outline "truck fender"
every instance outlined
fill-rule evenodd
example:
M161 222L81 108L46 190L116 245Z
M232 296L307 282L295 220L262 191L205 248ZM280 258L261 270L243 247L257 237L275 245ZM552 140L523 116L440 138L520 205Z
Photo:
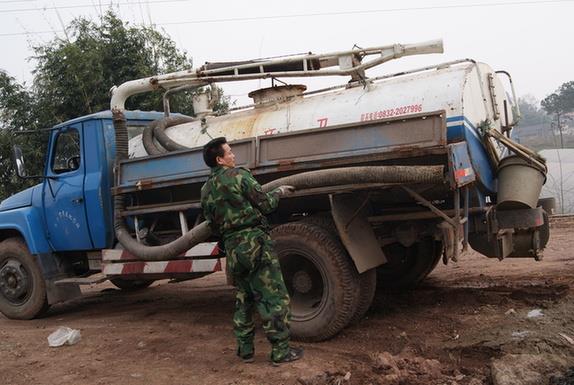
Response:
M362 273L383 264L387 262L386 258L373 230L368 220L368 212L367 208L368 198L367 194L331 194L330 197L332 216L338 231L341 240L353 261L358 272Z
M4 240L10 238L18 238L22 239L36 260L44 278L46 285L46 292L48 303L53 304L78 297L82 294L78 284L70 284L60 285L56 284L57 280L68 276L63 262L60 257L50 252L44 253L33 253L30 249L30 244L20 229L10 228L0 229L0 240Z

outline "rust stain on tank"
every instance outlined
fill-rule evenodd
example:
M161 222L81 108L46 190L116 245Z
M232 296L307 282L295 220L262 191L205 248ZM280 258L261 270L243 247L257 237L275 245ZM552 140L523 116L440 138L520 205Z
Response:
M218 128L222 134L229 138L238 139L249 138L257 135L257 130L255 127L260 114L256 111L250 109L249 114L242 115L236 114L236 116L232 116L228 119L219 121Z
M255 124L259 116L259 114L254 111L250 111L248 115L234 117L234 118L222 120L218 122L218 130L220 130L221 134L225 136L229 139L241 139L256 136Z

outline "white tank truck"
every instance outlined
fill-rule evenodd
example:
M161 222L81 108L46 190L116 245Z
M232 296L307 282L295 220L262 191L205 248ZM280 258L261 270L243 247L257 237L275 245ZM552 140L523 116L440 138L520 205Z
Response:
M126 82L112 91L111 105L116 133L115 196L115 235L125 252L104 251L104 273L111 277L148 283L158 278L190 279L201 275L170 275L123 274L121 254L130 253L132 259L151 263L181 258L201 259L201 252L190 252L215 241L201 217L199 191L209 172L201 158L201 146L214 137L224 136L231 141L239 165L249 167L267 191L283 183L297 186L297 193L281 200L279 210L270 217L277 251L292 300L294 337L314 341L328 339L347 325L360 319L371 305L376 286L395 289L410 288L421 282L440 261L456 260L469 244L487 257L541 257L549 236L547 217L538 200L546 169L544 160L530 150L509 140L509 133L520 117L510 75L469 59L465 59L370 79L366 70L401 56L443 52L441 40L423 43L350 50L319 55L309 54L243 62L207 63L201 68ZM298 84L276 86L250 92L254 103L217 117L212 110L217 85L223 82L316 76L344 76L350 79L344 85L306 92L306 87ZM127 143L127 123L124 117L124 103L130 95L159 90L164 92L165 118L154 122ZM171 93L194 90L194 118L169 113L169 98ZM511 93L504 88L502 81L509 83Z

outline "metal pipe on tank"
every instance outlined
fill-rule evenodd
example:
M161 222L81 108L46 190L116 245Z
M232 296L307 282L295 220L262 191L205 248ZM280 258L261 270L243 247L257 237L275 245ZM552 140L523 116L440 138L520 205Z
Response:
M406 56L421 54L438 53L443 53L442 40L430 41L432 42L408 45L402 45L398 44L381 51L381 56L377 59L346 69L333 70L293 71L267 72L245 74L221 75L209 75L209 73L223 72L223 70L229 71L232 68L224 68L220 70L210 70L207 75L200 71L195 75L180 79L164 80L161 85L167 86L171 86L185 79L192 81L199 75L201 78L210 82L221 82L245 80L251 80L274 77L306 77L329 76L350 76L384 63L390 60ZM236 69L248 68L252 64L246 64Z
M111 109L123 111L125 107L125 102L130 96L163 88L172 88L186 84L202 86L212 82L234 81L258 79L273 77L299 77L322 76L349 76L381 64L387 61L405 56L421 54L444 53L442 39L425 42L412 44L397 44L379 47L362 49L356 49L325 54L314 54L255 62L233 66L211 69L193 69L165 74L126 82L117 87L111 88ZM328 70L306 69L302 71L270 71L240 75L239 71L248 68L258 68L262 71L265 66L285 64L299 61L304 62L311 60L322 60L321 66L324 68L339 65L339 58L350 55L361 55L366 56L380 54L379 58L354 66L337 70ZM233 71L234 75L218 75L229 71Z

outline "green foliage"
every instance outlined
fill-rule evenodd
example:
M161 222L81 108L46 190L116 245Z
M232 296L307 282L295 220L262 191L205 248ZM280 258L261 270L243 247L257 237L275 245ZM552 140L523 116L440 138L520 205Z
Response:
M131 26L121 20L109 10L99 24L83 18L79 18L73 21L66 31L69 39L57 38L46 45L34 47L35 57L37 61L33 91L43 103L43 109L53 115L45 117L54 121L64 121L71 118L109 109L109 89L126 81L184 69L191 67L191 62L186 53L178 50L173 41L154 28L142 26ZM154 110L162 110L161 92L131 97L126 105L127 109ZM190 95L181 94L173 98L172 110L188 114L193 113Z
M574 112L574 81L570 81L565 83L564 83L553 93L542 100L541 105L546 112L553 115L552 123L552 127L558 129L560 136L560 147L564 149L564 137L563 133L565 122L572 119L568 116L566 114Z
M73 118L109 109L110 96L109 91L112 86L121 84L127 81L190 68L191 60L185 52L178 49L173 41L161 31L148 26L132 26L118 18L112 11L108 11L97 23L81 17L74 20L66 29L66 38L57 38L45 44L32 47L36 63L32 87L28 89L0 70L0 200L32 183L15 178L11 161L11 145L15 140L21 144L26 157L28 173L32 175L42 174L43 163L47 135L13 135L16 131L46 128ZM158 92L134 96L127 101L125 108L162 111L162 93ZM171 111L193 115L192 93L180 92L170 98ZM221 96L216 105L216 111L224 111L229 107L228 98Z
M538 125L543 124L549 120L549 118L545 111L538 107L538 102L533 96L527 95L518 99L518 103L520 110L521 116L519 124L521 126L525 126Z
M553 93L544 99L542 100L541 104L545 111L550 114L562 114L572 112L574 112L574 81L571 81L564 83Z
M3 71L0 71L0 197L4 198L22 189L30 186L33 181L16 178L12 165L12 145L17 144L21 146L27 155L27 167L30 175L42 173L42 163L47 142L47 136L45 132L31 135L18 135L19 132L28 128L37 128L36 104L32 94Z

